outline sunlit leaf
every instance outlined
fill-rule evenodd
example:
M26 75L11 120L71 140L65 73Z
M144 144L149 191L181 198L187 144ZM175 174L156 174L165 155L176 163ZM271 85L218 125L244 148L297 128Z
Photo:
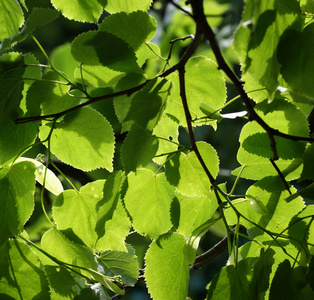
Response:
M174 190L167 181L163 172L157 175L149 169L140 169L133 173L128 174L128 182L129 186L124 199L127 211L128 211L132 219L132 224L135 230L144 235L148 235L149 237L156 238L160 235L168 231L172 226L170 218L170 207L173 196Z
M106 2L105 9L110 13L125 12L129 13L138 10L147 11L151 4L152 0L143 0L139 1L135 0L122 0L118 1L112 0L107 0Z
M112 128L108 121L98 112L88 107L85 107L66 115L63 121L57 123L54 130L52 132L50 141L51 151L53 153L61 160L77 168L87 171L99 168L105 168L110 171L113 171L112 162L115 142ZM41 140L45 140L48 136L51 129L51 123L47 123L40 128L40 136Z
M170 92L171 86L170 82L164 79L156 79L151 81L142 89L138 92L133 94L129 97L128 96L118 97L114 99L114 107L119 120L122 124L123 131L130 130L134 125L151 130L156 126L165 108L166 100Z
M160 300L168 298L173 299L185 299L188 291L189 269L189 263L186 259L186 253L188 246L186 243L185 239L180 233L170 233L160 237L158 240L152 242L146 254L145 259L146 268L145 273L145 277L149 292L153 299ZM163 276L160 275L162 271Z
M33 211L34 207L35 177L35 166L30 162L18 162L10 167L9 171L6 174L0 181L0 217L1 221L0 232L0 246L8 239L23 231L23 226L30 217Z
M144 167L150 162L151 162L156 153L158 148L159 142L158 138L149 131L148 130L134 129L129 132L122 146L121 151L121 159L125 169L126 173L128 173L131 171L136 171L136 169L140 167Z
M72 56L79 62L89 65L102 65L116 71L127 72L133 72L142 73L136 62L136 57L132 48L122 39L110 33L103 31L88 31L77 36L72 43Z
M45 168L44 164L43 164L37 160L28 158L20 157L22 158L17 159L16 162L23 161L29 161L33 163L35 165L36 169L35 171L36 181L43 185L45 179L45 188L53 194L57 196L58 195L62 192L63 192L63 187L60 181L56 175L49 169L48 168L45 176Z
M104 268L104 273L108 276L116 276L120 275L123 283L129 286L133 286L136 282L138 277L138 273L139 265L137 261L136 255L134 254L134 250L131 246L127 246L128 252L109 251L105 251L101 253L100 257L98 259L102 264Z
M48 283L44 270L41 267L41 263L37 255L31 250L29 246L16 240L11 240L0 246L0 294L2 299L33 299L44 300L50 298Z
M209 195L211 183L197 157L195 153L191 151L186 155L181 152L171 157L166 163L166 176L169 183L176 187L177 191L184 195L191 196L202 196ZM209 171L214 179L217 176L218 172L219 159L215 150L211 145L204 142L198 142L197 146Z
M6 38L16 35L18 32L20 27L23 25L24 21L24 17L23 12L18 1L14 0L1 0L0 3L0 12L1 10L0 18L0 22L2 25L0 31L0 41L2 41Z
M97 270L97 264L94 257L93 253L91 249L75 243L66 238L63 234L54 228L52 228L43 235L41 242L41 247L52 256L57 258L62 262L76 266L75 270L87 276L91 277L90 273L87 269L92 269Z
M103 9L103 5L107 2L103 0L100 1L96 0L75 0L70 2L59 0L51 0L51 2L55 8L59 10L66 17L78 21L96 23L101 15Z

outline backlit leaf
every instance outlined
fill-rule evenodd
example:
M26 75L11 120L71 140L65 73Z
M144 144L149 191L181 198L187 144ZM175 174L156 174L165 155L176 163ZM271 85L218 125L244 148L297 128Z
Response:
M29 246L16 240L10 240L0 247L0 295L2 299L36 299L41 300L50 299L49 287L47 279L38 256L31 250Z
M1 10L0 19L0 23L2 24L0 30L0 41L2 41L6 38L16 35L18 33L19 29L23 24L24 23L24 19L23 12L17 0L1 0L0 3L0 12Z
M149 292L152 298L157 300L170 299L175 299L180 300L186 298L188 290L189 270L189 263L186 258L186 253L188 246L186 243L185 239L180 233L169 233L162 236L157 240L152 242L146 254L145 259L146 268L145 273L145 277ZM160 276L161 272L164 276Z
M0 246L9 238L13 237L23 231L23 226L30 217L33 211L34 207L35 178L35 167L33 163L29 162L18 162L11 166L9 170L6 174L0 181L0 217L1 221L0 230Z
M33 116L44 115L58 113L75 106L80 103L80 99L69 95L68 93L69 89L69 85L60 84L56 81L58 81L66 83L64 79L59 75L52 71L43 75L44 81L38 81L34 82L27 92L26 103L28 113Z
M13 121L4 122L0 123L0 165L7 165L15 159L21 152L23 150L34 142L38 131L38 125L36 122L32 123L28 123L16 125Z
M221 269L220 273L216 274L214 278L211 282L209 286L209 290L206 300L215 299L219 300L228 299L232 299L236 300L249 299L249 282L248 278L252 277L252 268L254 260L250 259L246 259L238 262L237 266L231 265L226 266Z
M113 70L123 72L135 72L140 73L142 72L136 62L136 57L131 47L122 39L110 33L103 31L88 31L77 36L72 43L72 56L79 62L89 65L100 65L105 66Z
M52 131L50 143L51 147L51 152L55 154L60 160L77 168L87 171L99 168L105 168L110 171L113 171L112 163L114 148L114 137L112 128L108 121L98 112L88 107L83 107L80 110L67 114L64 119L56 124L56 128ZM51 129L51 124L48 123L40 128L40 136L41 140L46 140Z
M42 236L41 245L42 249L49 253L52 256L57 258L61 261L65 263L84 268L84 269L75 268L75 270L91 278L90 273L86 269L92 269L97 270L97 264L91 249L75 243L66 238L63 234L54 228L53 228L48 231Z
M129 230L129 221L125 211L119 198L121 185L123 178L120 171L109 176L107 181L101 180L96 181L87 184L80 189L79 193L73 190L67 190L58 196L54 203L53 210L53 215L57 224L58 229L62 231L64 235L80 242L93 249L103 250L107 249L125 251L124 240ZM68 231L69 227L72 230Z
M128 173L131 171L136 171L136 169L140 167L144 167L150 162L151 162L156 153L158 148L159 142L158 138L151 133L150 131L138 129L134 129L129 132L122 146L121 151L121 159L125 169L125 172Z
M41 8L35 7L30 14L25 24L20 32L14 36L12 35L8 38L4 40L1 46L2 50L10 47L11 45L17 43L15 42L20 42L27 38L29 34L30 34L37 29L53 21L57 18L58 18L59 14L56 10L48 8Z
M210 219L218 207L217 201L210 197L205 196L199 197L192 197L186 196L176 193L176 197L178 201L179 208L176 209L179 210L179 215L178 226L177 231L181 233L186 237L190 235L201 225ZM172 214L176 214L175 206L173 206Z
M98 259L101 262L104 269L104 273L108 276L116 276L121 275L123 283L129 286L134 286L137 280L138 276L138 272L139 266L134 250L131 246L127 246L128 252L108 251L103 251Z
M36 181L42 185L43 185L45 178L45 188L53 194L57 196L58 195L62 192L63 192L63 187L60 181L56 175L49 169L48 168L45 176L45 169L46 169L45 165L38 161L38 160L27 158L22 157L18 159L17 158L16 162L24 161L28 161L32 162L35 166L36 167L35 172Z
M103 10L103 6L106 1L90 0L74 0L70 2L59 0L51 0L51 2L55 8L61 12L65 17L79 21L85 22L96 23L98 20Z
M278 59L282 66L281 70L283 77L287 83L294 91L303 95L313 98L314 95L311 78L314 74L314 59L312 55L312 50L314 46L314 24L312 23L305 27L303 31L300 31L296 29L291 29L284 34L281 39L282 39L278 49ZM289 47L289 51L285 50Z
M148 83L145 87L138 92L131 95L130 97L126 96L118 97L114 99L114 105L117 117L122 124L123 131L129 130L136 124L137 126L151 130L156 126L165 108L166 100L170 92L171 86L170 82L165 79L154 79Z
M168 184L164 174L162 173L157 175L149 169L140 169L133 173L128 174L128 182L129 186L124 199L126 208L132 219L132 224L135 230L137 230L140 234L155 238L169 230L172 226L170 218L170 207L173 196L173 187Z
M151 4L152 0L143 0L139 1L135 0L122 0L118 1L112 0L107 0L106 2L105 9L111 14L119 12L125 12L129 13L138 10L147 11Z
M182 152L172 157L166 163L166 176L169 183L175 186L178 192L184 195L191 196L204 196L209 195L211 185L209 180L195 153L191 151L186 155ZM217 176L218 172L219 159L215 150L211 145L204 142L197 142L197 146L209 171L214 178Z

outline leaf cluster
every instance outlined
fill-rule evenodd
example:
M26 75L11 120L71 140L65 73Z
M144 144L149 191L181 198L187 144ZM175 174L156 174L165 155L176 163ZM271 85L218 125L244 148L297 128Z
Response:
M190 273L206 264L227 249L229 259L207 286L206 299L312 299L314 295L313 257L314 253L313 159L314 153L312 131L313 126L314 8L311 0L296 0L245 1L242 18L228 46L219 34L225 28L233 7L213 0L168 1L134 0L51 0L51 8L36 7L30 10L24 1L0 0L0 184L0 298L31 299L118 299L143 279L152 299L186 299L189 294ZM69 43L58 47L49 55L36 37L37 29L59 19L60 15L74 22L94 23L96 29L80 33ZM197 135L199 128L214 134L229 121L236 128L240 125L235 163L238 167L230 171L226 183L221 181L225 156L211 142L215 137L204 138ZM224 236L213 248L203 250L199 241L218 228ZM38 48L46 60L41 61L33 53L14 50L29 39ZM223 132L222 148L227 150L229 132ZM80 181L79 176L83 171L88 178L88 183ZM39 210L40 217L32 223Z

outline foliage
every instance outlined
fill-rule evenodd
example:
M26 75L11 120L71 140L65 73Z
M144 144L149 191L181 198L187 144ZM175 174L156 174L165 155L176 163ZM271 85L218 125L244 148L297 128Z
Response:
M178 3L173 1L129 0L51 0L51 5L32 8L26 1L0 0L0 85L0 218L0 298L8 299L117 299L141 280L145 281L150 296L154 299L184 299L188 296L190 272L203 266L228 248L229 261L208 284L207 299L314 299L313 255L314 251L313 166L314 150L312 143L314 55L314 8L311 0L276 0L264 1L246 0L242 16L231 45L221 38L219 29L228 28L232 9L227 1L193 0ZM232 122L233 135L240 124L237 166L224 182L220 176L225 157L207 140L196 135L200 128L219 130L227 122ZM50 55L35 36L39 28L64 17L75 22L94 23L94 29L79 33L71 43L58 46ZM199 242L219 222L227 235L216 245L202 253ZM137 243L131 244L134 235L142 236L150 245L145 250L145 265L143 270ZM232 142L228 139L229 131L221 137L223 150ZM33 49L29 53L21 46L31 41ZM88 177L88 183L78 179L83 170ZM39 241L34 238L34 225L39 231ZM41 205L41 216L31 222ZM235 103L243 110L233 109ZM240 63L241 76L236 70Z

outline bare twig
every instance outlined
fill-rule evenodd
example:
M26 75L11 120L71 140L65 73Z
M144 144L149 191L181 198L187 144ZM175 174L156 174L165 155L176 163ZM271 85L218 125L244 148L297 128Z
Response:
M270 161L277 172L279 176L283 182L286 190L288 191L291 196L292 194L290 190L289 186L286 180L285 179L285 178L281 171L278 167L277 165L271 157Z
M69 113L77 110L81 108L96 102L120 96L125 95L129 96L138 91L142 89L149 81L150 80L148 80L143 83L139 85L129 89L117 92L102 96L90 98L90 100L81 104L60 112L58 113L51 114L39 116L35 116L20 118L16 119L15 122L17 124L26 123L40 120L53 119L57 119Z
M190 266L190 272L198 269L208 263L220 254L224 252L227 249L228 245L228 236L226 236L221 240L217 243L217 244L207 251L196 257L194 264ZM239 231L240 232L244 232L245 228L241 225L240 224ZM233 239L234 235L235 234L233 234L229 235L230 238Z

